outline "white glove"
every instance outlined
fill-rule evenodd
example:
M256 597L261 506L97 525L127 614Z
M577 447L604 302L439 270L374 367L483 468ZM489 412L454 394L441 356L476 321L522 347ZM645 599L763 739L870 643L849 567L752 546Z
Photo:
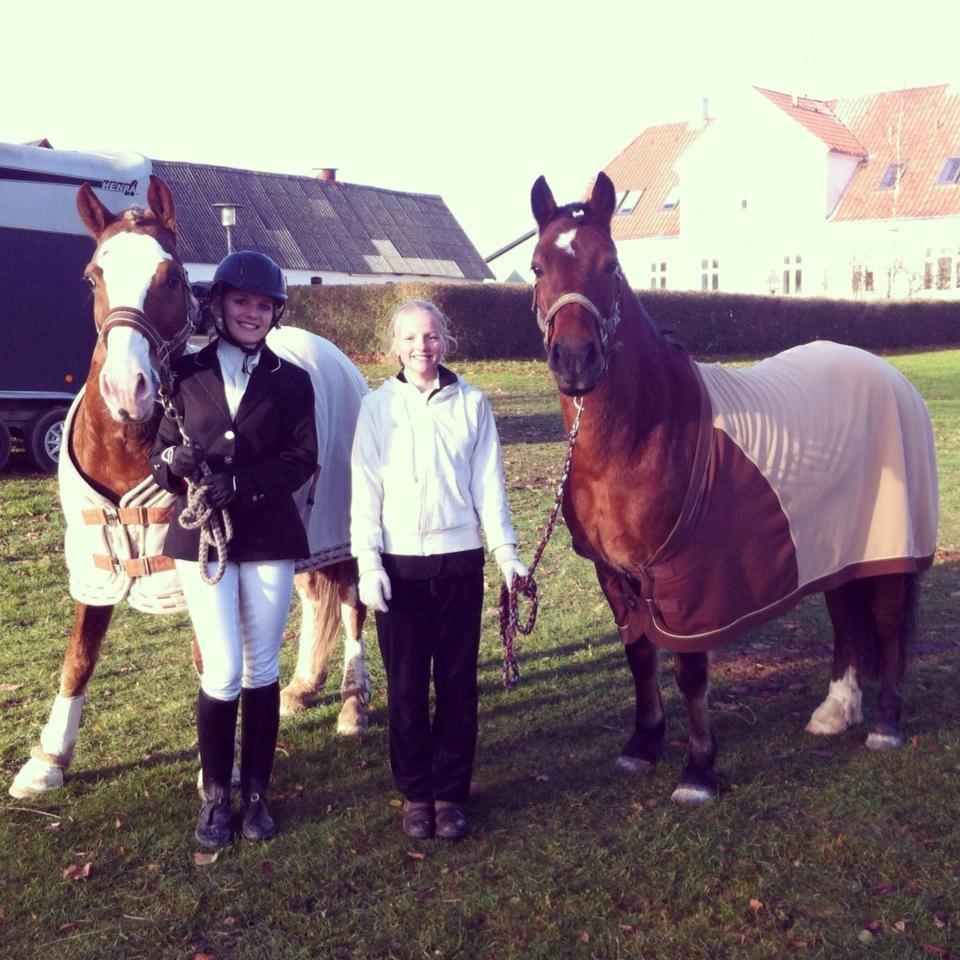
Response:
M389 578L383 569L374 569L360 575L358 587L360 600L366 607L384 613L388 611L387 602L393 596Z
M508 590L512 590L514 577L524 577L528 575L528 569L518 558L515 544L504 544L497 547L494 551L494 555L502 574Z

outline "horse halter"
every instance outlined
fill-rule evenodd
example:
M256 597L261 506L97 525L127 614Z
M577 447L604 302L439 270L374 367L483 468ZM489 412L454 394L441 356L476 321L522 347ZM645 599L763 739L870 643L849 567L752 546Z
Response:
M564 306L575 303L585 308L594 318L597 324L601 345L601 352L605 362L610 355L610 341L620 322L620 286L622 275L618 264L613 275L616 281L616 294L612 310L608 315L604 315L596 305L585 295L575 292L564 293L558 297L544 314L540 309L537 294L537 282L534 283L533 294L533 308L536 313L538 326L543 334L545 348L548 348L555 316Z
M146 338L157 360L162 383L168 383L170 376L170 362L172 358L194 332L199 314L199 304L190 289L185 270L183 280L187 298L187 311L184 325L169 339L165 339L161 336L142 310L126 306L120 306L110 309L98 330L98 340L104 341L110 330L116 327L129 327L140 333Z

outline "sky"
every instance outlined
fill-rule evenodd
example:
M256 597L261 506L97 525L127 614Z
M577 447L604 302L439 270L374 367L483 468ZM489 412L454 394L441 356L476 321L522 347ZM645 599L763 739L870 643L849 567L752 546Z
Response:
M705 96L713 113L754 85L825 99L960 80L960 9L947 0L913 2L908 10L852 0L808 0L788 5L755 0L645 2L505 0L469 3L446 0L227 3L222 0L87 0L42 0L14 5L3 14L4 54L0 61L0 141L19 143L46 136L57 149L136 151L149 157L306 175L321 167L336 167L341 180L412 192L439 194L484 257L532 228L528 191L536 177L544 173L560 203L579 198L595 174L649 125L699 118ZM499 278L529 265L513 257L492 264Z

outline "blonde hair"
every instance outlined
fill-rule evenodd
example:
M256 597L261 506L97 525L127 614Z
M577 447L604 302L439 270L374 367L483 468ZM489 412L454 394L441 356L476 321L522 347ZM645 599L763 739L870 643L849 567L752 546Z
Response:
M392 359L396 354L394 347L400 320L405 314L416 311L422 311L428 313L435 321L441 340L444 358L455 351L458 342L452 332L450 320L435 304L429 301L418 299L412 299L404 303L394 311L386 328L385 337L384 353Z

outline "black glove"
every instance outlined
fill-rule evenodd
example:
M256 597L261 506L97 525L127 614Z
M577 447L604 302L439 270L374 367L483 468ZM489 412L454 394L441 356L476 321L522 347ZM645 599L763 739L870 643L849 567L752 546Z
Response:
M182 478L192 478L198 473L203 454L197 447L181 445L173 448L168 462L171 473Z
M231 474L223 473L216 473L202 477L197 484L202 490L206 501L211 507L221 508L233 500L236 495L235 479Z

